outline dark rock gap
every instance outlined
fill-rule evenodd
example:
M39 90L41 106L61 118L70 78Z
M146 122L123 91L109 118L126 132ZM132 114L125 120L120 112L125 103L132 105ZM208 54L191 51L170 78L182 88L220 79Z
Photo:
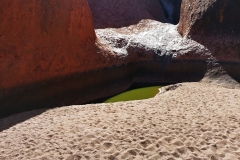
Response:
M171 24L175 24L175 25L179 23L180 15L180 11L182 0L158 0L158 1L161 5L164 11L164 13L166 17L169 21Z

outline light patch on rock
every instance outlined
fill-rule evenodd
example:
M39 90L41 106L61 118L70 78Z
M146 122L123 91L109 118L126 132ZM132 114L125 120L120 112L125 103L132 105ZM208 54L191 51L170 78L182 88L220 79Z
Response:
M133 53L128 49L134 48L135 52L141 52L144 54L150 54L148 53L155 54L161 56L167 55L168 56L172 56L172 58L177 58L190 52L194 55L209 56L210 52L205 47L193 40L186 38L187 37L182 38L180 34L178 33L176 25L168 24L152 20L142 20L140 23L126 27L121 28L117 29L116 28L98 29L95 30L98 38L102 44L110 45L116 55L126 56Z

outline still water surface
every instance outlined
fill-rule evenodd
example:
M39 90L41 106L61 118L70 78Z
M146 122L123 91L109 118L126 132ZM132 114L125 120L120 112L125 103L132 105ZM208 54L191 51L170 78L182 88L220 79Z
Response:
M159 94L159 88L161 88L161 86L150 86L152 87L147 87L135 89L124 92L117 95L108 99L105 101L103 102L105 103L116 102L123 101L138 100L150 98L154 97L158 92Z

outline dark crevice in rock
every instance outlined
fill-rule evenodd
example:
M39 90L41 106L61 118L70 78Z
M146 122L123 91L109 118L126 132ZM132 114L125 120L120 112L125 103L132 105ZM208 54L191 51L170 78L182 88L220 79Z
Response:
M182 0L158 0L162 7L164 11L164 13L166 17L172 25L173 24L178 24L179 22L180 16L180 12L181 4Z

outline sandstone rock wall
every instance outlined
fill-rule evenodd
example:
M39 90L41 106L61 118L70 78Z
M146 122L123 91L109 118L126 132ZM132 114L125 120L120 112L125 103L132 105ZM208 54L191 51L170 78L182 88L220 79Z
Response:
M94 30L91 12L86 0L43 0L39 1L27 0L1 0L0 3L0 81L0 93L5 90L26 84L49 80L55 77L63 76L95 67L90 64L92 58L96 58L97 56L94 50L96 36Z
M214 74L220 74L221 70L240 82L240 17L240 0L208 0L204 1L198 0L194 1L188 0L183 0L182 5L180 22L178 28L179 33L183 36L186 36L196 41L206 47L210 51L212 56L209 60L210 66L213 67ZM218 67L218 69L215 68Z
M145 19L152 19L157 20L163 22L167 22L169 21L165 18L163 9L157 0L130 0L132 1L126 0L88 0L89 5L91 9L93 15L94 23L95 28L99 29L100 28L117 28L127 26L134 24L137 24L140 20Z
M203 35L207 36L212 35L222 34L227 33L225 34L239 35L240 33L240 19L238 18L240 15L239 6L240 8L240 1L236 0L208 0L204 1L198 0L194 1L188 0L183 0L182 6L181 9L181 17L179 25L178 30L183 36L186 35Z
M84 95L86 88L92 85L101 83L102 79L95 78L96 82L91 80L91 76L84 77L81 73L98 69L107 65L105 56L97 52L97 49L95 44L96 40L91 11L86 0L43 0L39 1L27 0L1 0L0 3L0 117L6 115L39 108L61 106L74 103L81 96L77 94ZM95 95L86 97L85 99L91 99ZM78 101L84 103L84 97Z

